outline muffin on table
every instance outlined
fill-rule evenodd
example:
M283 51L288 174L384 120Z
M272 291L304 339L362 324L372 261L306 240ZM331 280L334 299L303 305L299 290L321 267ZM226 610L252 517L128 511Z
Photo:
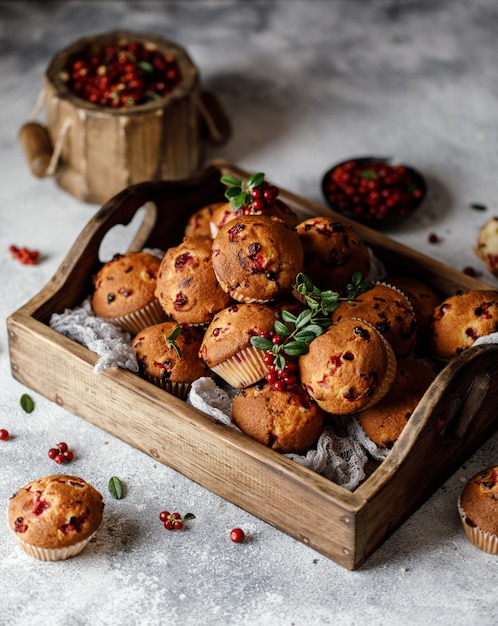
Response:
M490 554L498 554L498 466L493 466L480 471L467 482L458 500L458 509L464 531L470 542L478 548Z
M183 241L177 246L169 248L162 259L158 272L156 283L155 294L165 314L170 318L178 322L193 325L207 325L212 319L215 313L229 305L232 300L219 284L214 273L212 261L212 240L208 237L184 237Z
M347 318L333 324L321 335L315 338L309 345L309 351L298 359L300 380L309 394L325 412L340 415L353 414L372 406L381 400L388 393L396 374L396 357L389 342L371 325L363 320Z
M496 276L498 276L498 217L496 216L487 221L480 229L477 240L477 244L474 250L476 255L483 261L489 271L490 271Z
M303 247L304 253L303 272L307 274L314 284L322 290L331 290L343 293L353 274L359 271L365 279L370 272L370 255L368 249L363 241L351 225L326 217L319 216L311 218L299 223L295 228Z
M232 405L232 420L244 433L268 447L281 453L303 453L315 445L323 430L324 414L314 401L310 397L299 385L293 385L284 390L278 390L270 383L260 383L242 390L235 396Z
M279 311L271 306L255 303L236 303L216 314L211 323L206 330L199 351L199 355L210 369L235 388L241 388L249 386L264 378L269 371L264 361L265 352L252 346L250 339L254 336L269 335L273 330L274 324L279 315Z
M372 288L356 297L352 305L347 301L343 301L332 315L333 322L337 322L349 317L361 318L368 322L389 341L397 357L407 357L414 349L417 342L417 331L414 311L408 298L395 288L382 283L376 283Z
M302 271L303 263L303 249L298 235L279 218L262 215L245 215L232 220L223 226L213 240L213 268L218 281L226 293L238 302L268 302L291 293L296 275Z
M116 255L103 265L93 279L94 287L92 298L92 307L95 315L107 319L123 329L133 334L148 325L153 324L165 319L165 315L155 295L156 279L161 261L159 257L144 251L139 251Z
M382 400L373 406L364 410L359 413L359 421L366 435L381 448L391 448L398 439L412 414L416 408L425 392L436 377L435 373L428 365L411 358L398 359L396 376L392 385Z
M104 505L102 495L91 485L81 478L63 474L48 476L34 480L17 490L10 500L8 506L8 524L19 546L29 555L42 561L53 561L62 560L79 554L87 545L98 529L103 519Z
M446 361L456 356L472 346L478 338L498 331L498 291L492 290L471 290L465 291L459 290L457 293L447 298L434 309L429 337L432 353L437 358Z
M175 322L168 321L142 329L134 338L132 344L136 354L139 367L139 372L142 377L168 392L182 399L186 399L192 383L199 378L210 375L210 371L198 354L204 332L199 328L186 325L180 325Z

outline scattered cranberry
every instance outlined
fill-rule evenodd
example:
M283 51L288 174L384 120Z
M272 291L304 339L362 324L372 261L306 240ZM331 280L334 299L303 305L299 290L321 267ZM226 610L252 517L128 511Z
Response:
M441 241L440 237L436 234L435 233L431 233L428 237L428 239L429 243L434 244L436 244L440 242Z
M425 186L419 175L410 168L403 165L389 165L386 161L368 158L352 159L338 165L325 174L323 182L323 192L329 204L337 211L365 221L372 222L401 217L408 214L419 205L425 195Z
M195 519L195 515L188 513L182 518L180 513L176 512L172 513L166 510L160 512L159 517L160 521L163 522L164 527L168 530L179 530L183 528L184 522L190 520Z
M281 369L277 369L274 363L275 356L271 351L267 351L263 357L263 362L268 366L268 372L265 378L267 382L273 386L278 391L286 391L291 386L297 382L296 370L297 372L297 365L296 361L290 359L290 357L286 356L285 361L285 366ZM273 344L279 345L283 342L283 338L276 335L271 338ZM274 337L278 337L277 341Z
M180 82L181 74L178 62L172 54L165 54L156 49L151 49L139 42L130 42L123 44L111 44L104 47L97 53L89 55L84 53L73 59L68 68L69 72L68 87L78 96L89 102L105 107L120 108L128 108L145 103L156 98L168 96Z
M464 266L463 273L465 274L472 277L477 277L478 273L477 272L474 268L470 266L466 266L465 268Z
M50 448L48 452L48 456L58 464L63 464L72 460L73 460L74 456L73 452L68 448L67 442L59 442L56 447Z
M29 250L28 248L24 247L19 248L14 245L10 245L9 250L14 258L18 259L22 264L29 265L34 265L38 262L39 258L39 252L36 250Z
M241 543L245 540L245 535L244 531L240 528L234 528L230 533L230 538L232 542L237 543Z
M0 429L0 440L8 440L9 438L9 432L5 429Z

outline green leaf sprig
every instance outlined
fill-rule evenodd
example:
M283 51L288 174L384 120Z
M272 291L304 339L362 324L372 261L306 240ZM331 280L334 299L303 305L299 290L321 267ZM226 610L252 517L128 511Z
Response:
M221 183L228 187L225 192L225 198L230 201L231 207L234 212L245 206L250 206L252 201L252 196L250 192L255 188L260 186L265 177L264 173L259 172L251 175L246 180L240 179L232 175L223 175L220 180Z
M180 335L182 331L182 327L179 325L177 325L170 334L168 337L163 331L163 335L167 346L174 349L181 360L182 354L180 347L176 343L176 341Z
M29 413L27 414L32 413L35 407L34 401L33 400L30 395L26 394L22 394L20 401L21 408L22 408L24 412Z
M351 282L347 284L345 291L346 295L342 296L337 292L330 290L323 291L316 287L307 275L299 273L296 278L296 290L305 300L308 307L297 315L285 310L281 310L281 319L276 320L274 324L274 332L285 340L279 344L273 344L272 340L261 336L255 336L251 338L251 344L256 348L273 354L275 367L282 371L286 365L286 355L290 357L297 357L307 353L311 342L325 331L332 323L331 314L338 308L342 301L347 301L350 305L354 305L354 301L359 294L368 291L373 285L372 281L364 280L360 272L355 272L352 277Z

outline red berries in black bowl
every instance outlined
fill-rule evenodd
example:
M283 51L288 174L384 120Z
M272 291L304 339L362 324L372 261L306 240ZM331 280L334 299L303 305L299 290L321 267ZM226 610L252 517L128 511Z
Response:
M336 165L327 171L322 180L322 191L329 206L335 211L352 219L378 229L392 225L410 214L419 207L426 195L426 184L421 174L412 168L402 164L392 163L390 159L382 157L364 157L350 159Z

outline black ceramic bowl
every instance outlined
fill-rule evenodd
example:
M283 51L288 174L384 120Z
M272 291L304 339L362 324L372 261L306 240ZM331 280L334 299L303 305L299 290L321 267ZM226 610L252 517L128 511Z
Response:
M328 205L335 211L349 218L379 230L396 224L410 215L419 207L425 198L427 189L425 180L420 173L411 167L395 162L392 158L371 156L351 158L335 165L326 172L322 179L322 192Z

